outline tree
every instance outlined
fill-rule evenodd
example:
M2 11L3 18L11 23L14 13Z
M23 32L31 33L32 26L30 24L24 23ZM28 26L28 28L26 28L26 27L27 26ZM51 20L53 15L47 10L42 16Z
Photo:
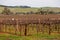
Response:
M38 14L41 14L43 15L47 12L45 11L41 8L42 9L38 9Z
M11 9L8 9L6 6L2 12L2 14L5 14L8 15L13 13L9 10Z

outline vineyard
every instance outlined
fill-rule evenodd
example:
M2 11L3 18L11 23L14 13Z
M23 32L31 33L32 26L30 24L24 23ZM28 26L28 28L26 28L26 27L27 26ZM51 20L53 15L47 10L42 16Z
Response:
M12 34L18 35L22 36L20 35L26 35L24 36L35 34L44 33L42 34L46 33L44 34L49 34L50 35L54 33L59 34L60 34L60 15L56 14L58 15L53 14L55 15L47 14L49 15L40 15L36 14L38 15L34 14L30 14L28 15L0 15L0 32L4 32Z
M41 39L41 40L48 40L48 37L49 39L52 40L51 38L53 38L55 40L56 37L56 40L60 40L60 14L59 14L60 12L53 12L53 11L49 11L48 9L47 11L43 11L42 8L35 12L32 11L31 12L24 13L24 12L22 13L22 12L16 12L14 13L11 10L7 8L4 8L4 10L0 13L0 38L1 40L3 39L4 40L7 38L7 40L10 40L8 39L8 36L9 38L12 38L16 40L40 40ZM13 35L15 35L14 37ZM47 39L45 39L47 37ZM57 13L55 14L55 13ZM7 34L5 35L5 34ZM17 39L17 38L19 38ZM2 33L2 34L1 34ZM2 35L3 35L3 36ZM7 37L6 37L7 36ZM57 38L58 38L58 39Z

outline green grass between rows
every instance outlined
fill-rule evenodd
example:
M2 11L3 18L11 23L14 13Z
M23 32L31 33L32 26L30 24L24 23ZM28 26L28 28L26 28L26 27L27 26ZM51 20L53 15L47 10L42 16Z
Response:
M44 39L50 39L48 40L53 39L60 38L60 34L56 35L58 34L54 35L42 34L37 34L39 35L35 34L30 36L19 36L8 34L0 34L0 40L10 40L8 39L13 40L35 40L39 39L40 40L41 38Z

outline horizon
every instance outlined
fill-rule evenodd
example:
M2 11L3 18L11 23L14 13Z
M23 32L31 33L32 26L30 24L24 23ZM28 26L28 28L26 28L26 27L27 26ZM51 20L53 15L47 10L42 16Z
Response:
M60 0L24 0L26 1L22 0L23 1L19 0L15 1L17 0L0 0L0 5L13 6L24 6L37 7L60 7Z

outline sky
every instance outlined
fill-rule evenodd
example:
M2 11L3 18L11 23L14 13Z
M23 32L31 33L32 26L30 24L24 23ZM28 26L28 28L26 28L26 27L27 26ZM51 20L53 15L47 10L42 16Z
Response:
M11 6L24 6L27 5L25 6L37 7L60 7L60 0L0 0L0 5L4 5Z

